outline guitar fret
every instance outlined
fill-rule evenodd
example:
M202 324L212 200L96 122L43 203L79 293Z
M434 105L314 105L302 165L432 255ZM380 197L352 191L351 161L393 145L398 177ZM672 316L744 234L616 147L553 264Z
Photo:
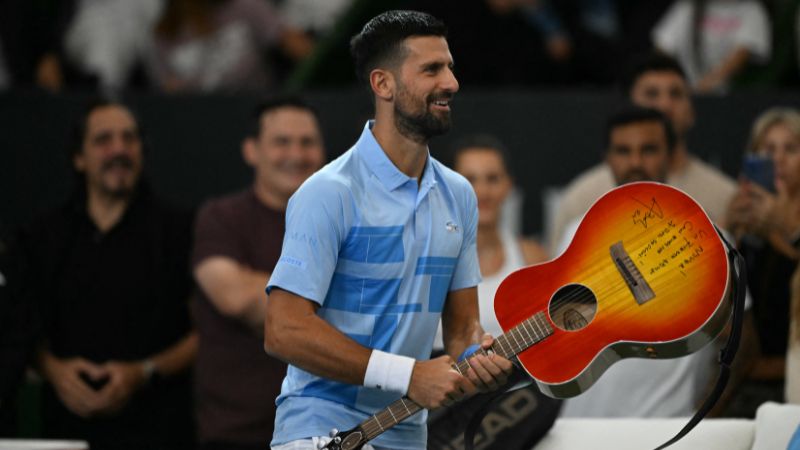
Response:
M507 339L504 334L503 336L502 334L496 341L501 352L501 356L506 357L509 355L505 348L505 345L507 341Z
M374 416L373 414L373 418L378 426L381 430L381 432L384 432L385 430L380 421L375 414Z
M521 346L514 333L514 331L516 328L515 326L514 330L513 328L510 333L509 333L514 340L517 346L517 350L516 350L512 353L516 354L520 352Z
M525 325L525 322L522 322L521 326L525 331L530 339L530 343L532 344L537 341L536 340L531 334L530 332Z
M401 399L401 403L404 407L408 416L412 415L412 412L410 411L406 402L405 399Z
M392 408L391 406L387 409L393 420L395 424L399 423L399 421L394 414L392 410Z
M538 319L537 316L534 316L534 318L533 322L539 332L541 332L543 336L544 335L544 331L542 330Z
M530 319L529 318L526 322L526 330L534 336L534 342L537 342L540 338L539 334L533 323L534 321Z

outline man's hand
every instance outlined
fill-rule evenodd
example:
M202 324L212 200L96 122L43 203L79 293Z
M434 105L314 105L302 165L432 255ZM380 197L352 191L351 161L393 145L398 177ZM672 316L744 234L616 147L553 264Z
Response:
M109 378L107 383L98 392L102 403L101 412L105 414L112 414L117 412L127 404L131 397L146 380L143 364L139 362L131 362L111 361L102 365L103 370L108 374Z
M476 386L467 378L461 375L451 367L455 361L449 356L445 355L428 361L416 361L408 391L408 397L424 408L433 409L443 406L448 406L476 392Z
M476 386L480 392L487 392L495 390L505 385L508 377L513 372L513 364L507 359L493 353L487 356L479 354L469 359L470 368L466 374L471 383ZM490 349L494 339L491 335L487 333L482 337L481 347L486 350Z
M46 352L41 357L41 366L44 377L51 383L64 406L73 413L84 418L92 417L100 411L103 402L101 396L82 379L81 374L92 380L99 381L107 377L107 372L102 367L82 358L60 359Z

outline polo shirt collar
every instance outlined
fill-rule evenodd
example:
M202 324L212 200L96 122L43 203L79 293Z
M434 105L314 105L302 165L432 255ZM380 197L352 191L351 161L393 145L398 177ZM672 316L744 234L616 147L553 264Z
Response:
M368 169L374 173L387 190L392 191L404 185L409 181L416 181L399 170L388 157L380 145L376 140L371 130L375 120L370 120L366 124L362 133L356 144L356 151L365 163ZM426 192L435 182L434 170L430 155L428 154L425 167L420 185Z

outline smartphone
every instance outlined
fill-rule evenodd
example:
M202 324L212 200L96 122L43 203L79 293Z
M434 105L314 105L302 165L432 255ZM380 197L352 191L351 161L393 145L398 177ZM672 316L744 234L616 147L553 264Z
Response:
M771 192L775 192L774 175L774 163L770 158L758 155L749 154L744 156L742 171L745 178Z

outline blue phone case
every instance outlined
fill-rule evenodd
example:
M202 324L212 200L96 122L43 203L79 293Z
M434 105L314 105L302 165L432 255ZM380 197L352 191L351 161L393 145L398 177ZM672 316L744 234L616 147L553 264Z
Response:
M742 168L744 177L751 181L772 192L775 190L774 179L774 162L769 158L756 155L745 155Z

